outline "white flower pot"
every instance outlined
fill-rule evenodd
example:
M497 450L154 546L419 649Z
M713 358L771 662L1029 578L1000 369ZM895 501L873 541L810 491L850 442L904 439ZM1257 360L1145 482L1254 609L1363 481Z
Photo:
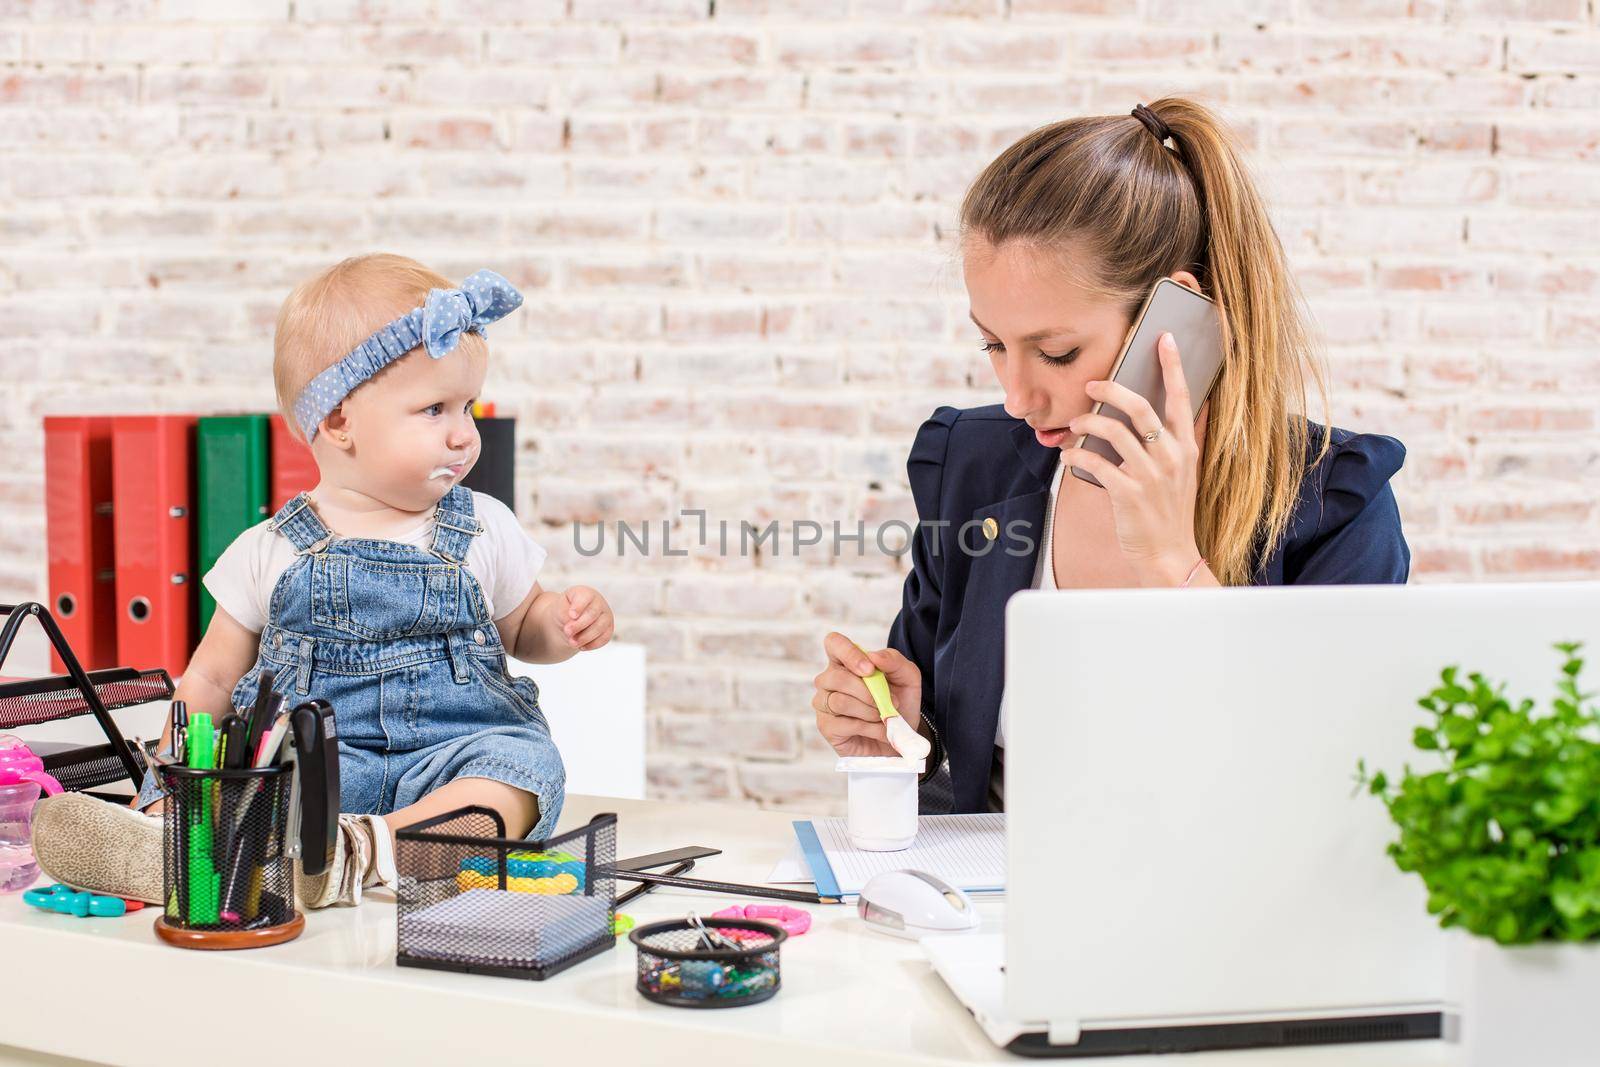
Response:
M1600 1061L1600 1017L1595 1010L1600 1001L1600 942L1577 943L1551 942L1505 947L1455 930L1452 937L1444 1036L1461 1043L1464 1067L1508 1067L1522 1063L1539 1067L1591 1067Z

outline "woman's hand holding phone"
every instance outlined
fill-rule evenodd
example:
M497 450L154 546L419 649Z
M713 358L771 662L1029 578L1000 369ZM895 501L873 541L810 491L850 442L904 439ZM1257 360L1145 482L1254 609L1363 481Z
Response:
M1200 555L1194 535L1199 456L1189 390L1175 338L1169 332L1162 334L1157 347L1165 391L1165 417L1159 416L1143 396L1113 381L1093 381L1086 386L1089 398L1121 411L1131 419L1134 430L1106 414L1082 414L1067 425L1073 434L1097 437L1113 446L1123 462L1120 466L1083 447L1062 448L1064 461L1091 474L1108 492L1121 551L1147 586L1180 586L1194 572L1189 584L1217 584L1204 566L1193 572Z

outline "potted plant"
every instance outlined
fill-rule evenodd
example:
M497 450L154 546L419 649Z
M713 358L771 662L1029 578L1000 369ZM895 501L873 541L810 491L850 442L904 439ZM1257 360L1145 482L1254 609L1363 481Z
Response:
M1470 1065L1538 1064L1542 1067L1600 1062L1600 1032L1593 1019L1600 996L1600 711L1578 684L1583 665L1578 644L1559 644L1562 662L1554 700L1543 710L1530 698L1514 703L1482 674L1443 669L1439 685L1418 701L1432 721L1414 730L1413 746L1440 762L1432 771L1406 767L1398 781L1358 765L1359 781L1385 805L1400 834L1387 848L1400 870L1417 874L1426 883L1429 910L1444 927L1461 929L1452 950L1447 1036L1459 1037Z

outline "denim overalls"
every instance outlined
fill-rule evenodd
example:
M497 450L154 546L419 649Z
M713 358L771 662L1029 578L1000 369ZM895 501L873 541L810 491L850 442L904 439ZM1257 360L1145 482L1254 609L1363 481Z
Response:
M275 584L255 666L240 680L231 697L235 708L253 704L259 671L270 667L290 706L312 697L328 701L335 709L340 757L341 809L346 812L384 814L411 804L442 785L461 777L491 778L537 795L540 818L529 839L553 834L564 797L564 767L540 709L535 683L506 674L504 651L476 579L463 564L472 538L482 533L469 489L456 485L438 504L434 537L429 550L395 541L336 537L323 525L304 492L284 506L272 519L272 528L292 543L298 556Z

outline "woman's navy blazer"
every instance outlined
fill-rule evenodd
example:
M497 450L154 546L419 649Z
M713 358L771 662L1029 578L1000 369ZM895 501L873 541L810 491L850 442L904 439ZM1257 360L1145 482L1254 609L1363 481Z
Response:
M954 812L985 811L1003 681L1004 611L1011 595L1032 585L1049 488L1060 451L1040 445L1027 425L995 405L963 410L943 406L920 428L908 459L908 474L919 518L901 609L890 629L889 642L921 668L923 716L930 719L949 762ZM1306 474L1286 536L1276 549L1258 561L1253 585L1405 583L1411 558L1389 480L1403 464L1405 448L1393 438L1334 429L1328 454ZM1314 456L1325 428L1312 423L1310 447ZM999 536L989 539L982 527L991 518Z

